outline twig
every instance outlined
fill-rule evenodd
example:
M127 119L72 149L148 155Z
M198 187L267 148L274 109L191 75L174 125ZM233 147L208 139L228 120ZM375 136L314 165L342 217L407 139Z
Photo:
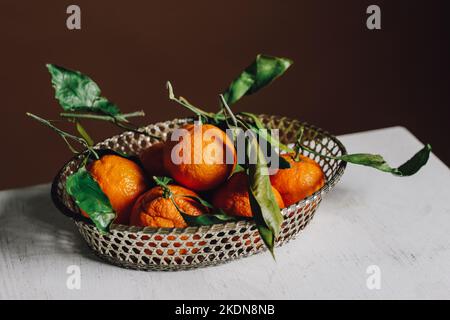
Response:
M98 159L99 157L97 153L89 144L86 140L82 138L66 132L58 128L52 124L51 123L51 122L31 113L27 112L26 115L29 116L34 119L50 128L60 135L69 147L70 148L72 152L80 153L71 146L67 139L68 138L69 138L77 142L82 145Z
M153 135L146 132L138 129L132 126L127 125L124 123L129 123L126 118L145 116L144 110L142 110L130 113L122 114L117 116L103 115L84 113L60 113L60 116L64 118L79 118L93 120L107 121L113 123L119 127L139 134L143 134L155 139L161 139L160 136Z
M107 115L103 115L84 113L60 113L60 116L64 118L81 118L95 120L99 120L106 121L115 122L117 118L113 116ZM145 114L143 110L138 111L119 115L120 119L126 119L134 117L145 116Z

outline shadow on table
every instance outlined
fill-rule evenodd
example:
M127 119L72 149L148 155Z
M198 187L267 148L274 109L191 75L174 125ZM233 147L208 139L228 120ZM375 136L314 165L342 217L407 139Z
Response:
M11 254L16 254L20 257L27 257L32 255L57 253L60 254L80 254L88 258L98 260L98 259L90 250L78 232L74 224L71 220L60 213L53 205L50 195L50 185L40 185L33 187L0 192L0 245L2 251L8 249Z

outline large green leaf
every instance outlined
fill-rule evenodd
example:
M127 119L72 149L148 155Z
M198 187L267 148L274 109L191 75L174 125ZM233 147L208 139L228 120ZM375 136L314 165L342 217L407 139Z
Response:
M249 163L248 167L249 187L249 197L254 219L257 224L261 237L273 256L273 251L275 242L274 240L279 234L283 220L284 220L274 195L270 181L268 164L255 138L249 144L248 148L249 156L255 151L255 164Z
M66 111L84 111L97 112L112 116L120 114L119 108L105 98L101 96L101 91L97 84L92 79L78 71L69 70L63 67L52 64L46 64L52 78L52 84L55 90L55 97L59 102L62 108Z
M282 58L259 54L253 63L249 66L234 80L224 94L226 102L230 105L234 103L245 95L252 94L271 83L275 79L280 76L291 66L293 62L286 58Z
M421 167L425 165L428 161L431 150L431 145L428 144L418 152L410 159L402 165L397 168L393 168L388 165L381 155L373 154L364 154L366 153L344 155L336 158L344 161L352 163L371 167L377 169L381 171L388 172L398 176L410 176L414 174L419 171Z
M244 130L250 130L251 135L246 137L246 163L240 165L247 171L249 182L249 186L248 190L250 203L254 219L258 228L261 238L273 256L274 256L275 237L279 235L283 218L279 207L274 196L269 176L269 167L265 156L258 142L258 137L261 132L266 132L262 123L255 115L248 114L244 115L253 119L253 125L249 124L246 120L235 116L222 94L221 96L223 107L223 114L226 115L225 121L228 128L234 130L240 129L242 135ZM264 143L268 143L269 140L262 139ZM290 167L288 162L285 167ZM280 162L280 166L283 166L283 162ZM226 120L230 116L230 121Z
M75 173L68 177L66 184L67 193L72 196L76 203L83 211L87 213L98 229L103 232L107 232L116 215L107 196L103 192L98 184L84 167L82 167Z

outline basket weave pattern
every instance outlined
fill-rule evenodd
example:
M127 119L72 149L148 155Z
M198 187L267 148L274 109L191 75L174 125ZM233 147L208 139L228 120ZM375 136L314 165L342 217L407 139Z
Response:
M254 223L250 221L242 221L198 227L176 228L144 228L113 224L109 234L101 234L88 219L81 216L78 208L65 190L65 184L67 177L77 170L80 164L79 157L75 157L65 165L55 179L52 190L53 199L58 208L75 221L79 231L91 249L100 257L117 266L142 270L183 270L219 264L267 250L266 249ZM345 162L321 158L317 156L308 155L319 163L328 179L325 186L311 196L281 211L285 219L282 225L281 232L276 241L276 246L281 246L295 237L311 220L321 201L324 194L330 190L339 179L345 168ZM295 142L300 126L305 126L302 144L323 154L337 156L345 153L345 148L335 137L320 129L302 122L284 117L261 115L261 119L268 128L276 128L280 130L280 141L285 144ZM130 154L136 154L158 141L145 135L129 132L125 132L120 135L112 137L98 144L98 148L107 148ZM153 135L161 136L164 140L170 131L192 120L186 119L176 120L149 125L144 129Z

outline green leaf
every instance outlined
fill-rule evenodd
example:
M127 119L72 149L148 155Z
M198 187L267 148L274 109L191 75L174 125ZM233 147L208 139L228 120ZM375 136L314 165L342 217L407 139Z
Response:
M88 145L89 146L93 146L94 142L93 140L81 124L81 123L77 121L76 124L77 131L80 133L81 137L85 140Z
M93 105L93 109L95 110L99 110L105 114L107 115L114 116L120 116L121 113L118 107L114 104L105 98L103 97L98 97L100 98L96 99ZM125 119L120 119L123 121L128 121Z
M274 152L278 154L278 165L279 169L287 169L291 167L289 162L285 159L279 155L279 153L274 149L277 148L280 150L284 150L288 149L290 152L290 148L280 143L278 139L276 139L270 134L270 130L266 128L258 116L252 113L246 112L239 112L238 116L242 115L252 120L253 125L248 124L245 119L240 118L240 120L245 122L247 127L249 128L257 135L260 142L263 141L268 144L268 147L270 147L271 152Z
M240 172L244 172L245 170L245 169L242 165L238 164L237 164L232 173L232 175Z
M231 84L224 94L224 96L228 104L233 104L245 95L252 94L271 83L275 79L280 76L291 66L293 62L286 58L282 58L259 54L253 63L244 70Z
M295 161L299 161L301 152L300 153L301 149L302 140L304 132L304 128L302 125L299 130L297 140L294 146L294 159Z
M164 197L169 198L174 206L182 216L186 223L190 226L197 226L217 224L230 221L236 221L237 218L227 215L223 210L215 208L207 201L197 196L187 195L174 195L167 184L172 183L172 179L168 177L158 177L154 176L153 178L156 184L162 188ZM176 198L181 198L179 197L192 199L206 208L213 209L215 212L211 214L204 214L197 216L193 216L186 213L178 206L176 202Z
M286 169L290 168L290 163L282 157L280 156L279 152L274 149L276 148L281 149L282 147L278 140L273 138L269 131L264 125L257 115L251 113L245 112L241 112L238 116L240 117L235 116L222 94L220 96L224 110L224 114L229 115L223 120L228 128L232 130L233 134L233 140L236 140L237 135L236 130L252 130L259 140L258 141L262 142L267 144L267 150L270 150L275 153L278 157L278 169ZM244 118L242 116L249 118L254 122L251 124ZM232 120L233 124L228 121L228 117Z
M171 194L170 198L172 202L187 224L191 226L197 226L217 224L232 221L237 221L236 217L230 216L228 215L221 209L214 208L209 202L199 197L187 195L175 195ZM216 212L209 214L204 214L197 216L193 216L186 213L178 206L175 199L179 197L192 199L197 202L207 208L212 209Z
M386 162L381 155L373 154L368 154L360 153L358 154L353 154L345 155L338 157L340 159L347 162L371 167L375 168L381 171L393 173L394 169L390 167L389 166Z
M274 196L269 176L269 169L265 158L256 140L254 139L249 144L248 150L249 154L256 151L256 163L254 164L250 163L248 167L249 187L249 197L252 210L255 221L257 223L259 230L263 230L261 236L264 242L273 254L274 240L279 234L281 229L281 225L284 219Z
M165 188L167 188L169 183L170 183L174 180L172 178L164 176L153 176L153 179L158 186Z
M204 214L197 216L195 216L189 215L180 210L179 211L183 217L183 218L189 226L202 226L209 225L218 224L226 222L236 221L238 219L237 218L230 216L225 213L222 212L210 214Z
M278 158L278 163L277 168L280 169L289 169L291 166L289 162L283 157L280 154L275 148L280 148L280 146L276 144L274 145L267 140L266 141L265 137L270 139L271 135L269 134L267 129L261 129L257 131L256 135L258 136L258 140L260 145L263 143L266 144L266 150L270 150L270 157L268 154L268 157L269 165L273 165L271 163L272 157L277 158ZM275 138L272 142L276 141Z
M265 126L257 115L249 112L241 112L237 115L242 115L251 119L258 130L259 129L266 129L266 127Z
M419 171L421 167L425 165L428 162L429 156L432 150L432 148L430 144L426 145L409 160L402 165L397 168L397 172L402 176L410 176L414 174Z
M234 130L239 128L243 130L252 128L253 135L247 138L247 159L252 160L252 155L256 155L256 161L250 162L242 165L243 169L247 169L249 178L249 198L253 216L263 241L268 248L274 258L274 252L275 236L279 235L283 218L279 207L273 194L269 176L269 170L267 160L258 143L257 135L266 131L263 124L259 120L256 115L253 114L254 126L249 125L246 119L238 118L234 115L226 100L221 96L224 114L229 115L224 121L227 127ZM283 164L283 159L279 165L289 168L290 164L286 161L287 165ZM231 123L227 119L228 117L232 120ZM264 140L266 144L269 140Z
M425 147L418 152L409 160L399 167L395 168L390 167L381 155L363 154L365 153L344 155L336 158L338 159L355 164L367 166L377 169L381 171L388 172L398 176L410 176L414 174L419 171L421 167L425 165L428 161L431 150L431 145L427 144Z
M260 236L266 246L269 250L273 258L275 259L274 248L275 242L275 238L273 232L265 226L261 224L259 224L257 225Z
M269 134L267 130L261 130L257 131L253 130L256 134L260 135L263 139L267 140L272 146L276 146L277 147L281 150L289 153L294 151L293 150L293 149L286 145L282 143L277 139L271 135Z
M277 139L271 135L269 130L266 128L257 115L247 112L241 112L236 115L240 118L239 119L246 122L248 127L256 134L261 137L273 146L274 146L286 152L293 152L293 149L282 143ZM250 125L240 116L244 116L249 118L253 121L254 125Z
M107 196L103 192L97 182L94 180L84 166L75 173L68 177L66 184L67 193L72 196L78 206L89 215L90 218L101 232L108 232L110 225L115 219L116 215Z
M190 195L174 195L175 198L179 197L192 199L193 200L197 202L203 206L210 209L214 209L214 207L212 204L205 200L199 197Z
M55 97L59 102L62 108L66 111L86 111L104 114L114 116L120 114L119 108L105 98L101 96L101 91L97 84L90 78L80 72L67 69L63 67L51 64L47 64L48 71L50 72L52 79L52 84L55 90Z

